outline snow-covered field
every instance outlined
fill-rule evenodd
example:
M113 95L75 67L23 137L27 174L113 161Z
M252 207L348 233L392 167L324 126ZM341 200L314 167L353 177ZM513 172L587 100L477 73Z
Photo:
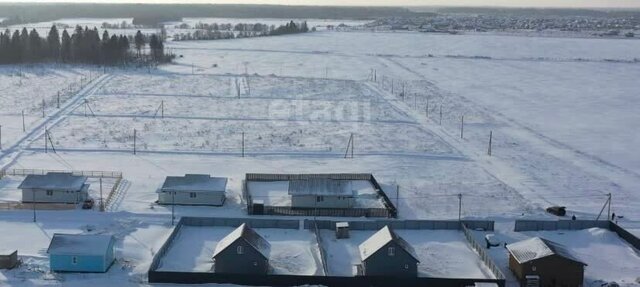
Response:
M423 277L456 278L494 278L490 271L486 268L475 252L469 245L461 232L449 230L394 230L397 234L413 246L420 261L418 268L418 276ZM327 260L330 276L354 276L354 265L361 264L361 260L358 246L376 232L374 231L350 231L350 239L335 239L335 231L321 230L322 241L327 253Z
M39 223L74 232L83 232L82 225L110 226L130 217L136 220L128 229L119 257L135 266L131 270L125 262L100 277L46 274L45 248L48 236L30 246L16 237L36 231L29 211L0 211L0 223L18 236L0 237L1 248L16 248L37 257L33 264L15 271L0 271L0 284L15 285L26 282L34 285L77 284L106 284L107 277L131 285L143 284L152 252L141 252L162 245L172 209L154 204L157 189L166 176L197 172L229 177L227 204L223 207L176 207L177 216L247 216L241 201L241 185L245 173L294 173L369 172L386 186L400 185L399 193L390 195L403 219L457 219L459 199L462 195L462 217L496 219L509 222L517 218L551 218L543 209L551 205L567 205L568 213L582 219L596 219L610 192L613 196L612 210L622 217L620 224L637 229L640 212L640 155L632 151L640 142L635 122L639 121L635 93L640 87L640 63L635 62L640 42L610 39L550 38L477 35L442 35L409 33L319 32L309 34L234 40L167 43L181 58L154 71L111 70L78 92L64 98L60 110L48 104L44 120L37 102L53 103L55 93L88 72L85 68L38 66L20 72L16 67L0 67L0 123L3 133L0 167L122 171L126 182L106 215L90 212L90 216L79 216L80 211L45 212ZM614 262L619 255L634 263L638 252L626 246L607 253L596 243L575 246L578 252L602 255L601 262L590 256L593 266L611 265L619 269L606 274L588 269L589 279L632 282L639 270ZM3 201L14 201L18 178L0 179L0 196ZM58 153L43 153L43 129L46 124ZM600 236L589 230L562 241L568 245ZM453 267L443 270L422 270L439 274L462 272L454 266L477 267L473 260L470 266L449 259ZM349 136L355 134L355 159L343 159ZM452 234L450 245L441 248L472 251ZM137 129L137 154L133 155L133 129ZM493 135L492 157L487 154L490 131ZM26 132L22 131L21 109L26 111ZM240 157L243 131L247 157ZM163 104L165 118L153 117ZM460 134L461 116L465 122L463 139ZM404 81L406 97L398 96ZM377 82L371 81L372 69L376 70ZM118 233L117 229L104 228L106 233ZM136 242L150 248L130 247ZM499 232L514 228L507 223ZM418 247L432 243L416 241ZM241 91L237 96L236 79Z

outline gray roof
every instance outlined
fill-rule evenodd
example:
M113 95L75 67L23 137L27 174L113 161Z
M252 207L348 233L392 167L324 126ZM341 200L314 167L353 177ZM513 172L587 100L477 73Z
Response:
M21 189L36 189L59 190L67 190L78 191L82 189L88 177L82 176L76 176L71 173L50 172L45 175L28 175L18 188Z
M266 259L268 259L270 255L270 251L271 247L268 241L267 241L252 229L244 223L237 228L220 241L217 245L213 255L214 259L219 253L223 251L235 242L240 239L244 240L251 246L256 250Z
M507 245L506 247L519 264L525 263L550 256L557 255L566 259L579 263L583 265L587 265L571 253L565 246L539 237L534 237L529 239Z
M366 241L359 245L359 249L362 262L377 252L389 243L393 241L417 261L419 262L419 259L414 249L410 244L400 237L387 226L385 226L369 238Z
M211 177L210 175L202 174L187 174L184 176L168 176L160 190L162 192L170 191L185 192L217 192L226 190L227 178L219 177Z
M46 252L53 255L97 255L99 256L106 255L112 243L115 239L112 235L93 235L71 234L61 234L55 233Z
M293 180L289 181L289 185L288 194L293 196L300 195L332 196L353 196L354 192L351 187L351 182L347 180L337 180L325 178L309 178L311 179L297 180Z

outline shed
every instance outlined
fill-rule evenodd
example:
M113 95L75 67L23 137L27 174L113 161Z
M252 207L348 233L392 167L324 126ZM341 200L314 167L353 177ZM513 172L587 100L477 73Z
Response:
M89 184L86 185L87 177L83 176L76 176L71 173L53 172L49 172L44 175L28 175L18 188L22 190L22 203L71 203L76 204L85 201L88 197L88 192Z
M562 286L577 287L583 285L584 277L584 267L587 265L571 253L565 246L539 237L532 238L505 246L509 253L509 267L520 282L521 286L527 286L527 277L539 279L539 286Z
M167 176L162 186L158 191L158 204L195 205L222 206L226 199L225 195L227 178L219 177L212 177L206 174L187 174L184 176Z
M345 239L350 237L349 234L349 223L347 222L337 222L336 225L336 238L339 239Z
M385 226L369 238L359 246L360 255L362 262L363 275L368 276L385 276L408 277L417 277L417 266L419 262L418 256L412 246L387 226Z
M271 246L268 242L252 229L243 223L219 242L216 247L213 256L214 264L213 268L215 273L256 274L267 274L269 269L269 259Z
M288 193L291 197L291 204L293 208L350 208L354 206L355 202L355 192L352 188L350 180L340 180L328 178L307 178L303 179L289 180Z
M54 234L47 251L50 259L50 270L56 272L89 272L102 273L106 272L115 260L114 249L115 238L110 235L90 235L68 234Z
M16 250L0 250L0 269L11 269L18 265L18 251Z

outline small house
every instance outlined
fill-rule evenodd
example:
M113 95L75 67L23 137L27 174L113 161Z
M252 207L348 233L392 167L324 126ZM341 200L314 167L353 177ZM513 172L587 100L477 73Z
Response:
M88 177L74 175L71 173L49 172L44 175L28 175L18 188L22 190L22 203L63 203L76 204L85 201L88 197L88 192L89 184L86 183Z
M309 178L307 179L297 179L289 181L288 193L291 197L291 206L294 208L352 208L355 203L355 192L351 187L351 182L346 180L338 180L327 178Z
M49 255L51 271L58 272L85 272L102 273L106 272L115 260L114 251L115 238L110 235L85 235L63 234L54 234L47 251Z
M572 254L563 246L557 243L538 237L534 237L526 240L507 245L506 247L509 253L509 267L520 282L521 287L533 283L537 286L561 286L576 287L583 286L584 276L584 268L586 264Z
M158 203L169 205L173 204L180 205L197 205L222 206L226 199L225 195L227 178L213 177L209 175L199 174L188 174L184 176L167 176L162 186L158 191Z
M11 269L18 265L18 254L17 250L0 250L0 269Z
M384 276L407 277L417 277L417 266L419 262L418 256L413 248L410 244L400 237L387 226L385 226L369 238L359 246L360 255L362 262L362 275L367 276Z
M244 223L220 241L217 245L213 256L214 264L214 272L219 273L254 274L267 274L269 269L270 244L252 229Z

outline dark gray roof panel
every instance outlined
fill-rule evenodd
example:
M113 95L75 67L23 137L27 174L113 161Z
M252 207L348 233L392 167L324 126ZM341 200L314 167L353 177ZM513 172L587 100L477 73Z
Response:
M161 190L162 191L207 192L223 192L226 190L227 178L219 177L211 177L210 175L200 174L188 174L184 176L167 176Z
M35 189L58 190L63 190L80 191L83 187L86 181L87 181L87 177L83 176L76 176L69 173L50 172L45 175L28 175L18 188L21 189Z

